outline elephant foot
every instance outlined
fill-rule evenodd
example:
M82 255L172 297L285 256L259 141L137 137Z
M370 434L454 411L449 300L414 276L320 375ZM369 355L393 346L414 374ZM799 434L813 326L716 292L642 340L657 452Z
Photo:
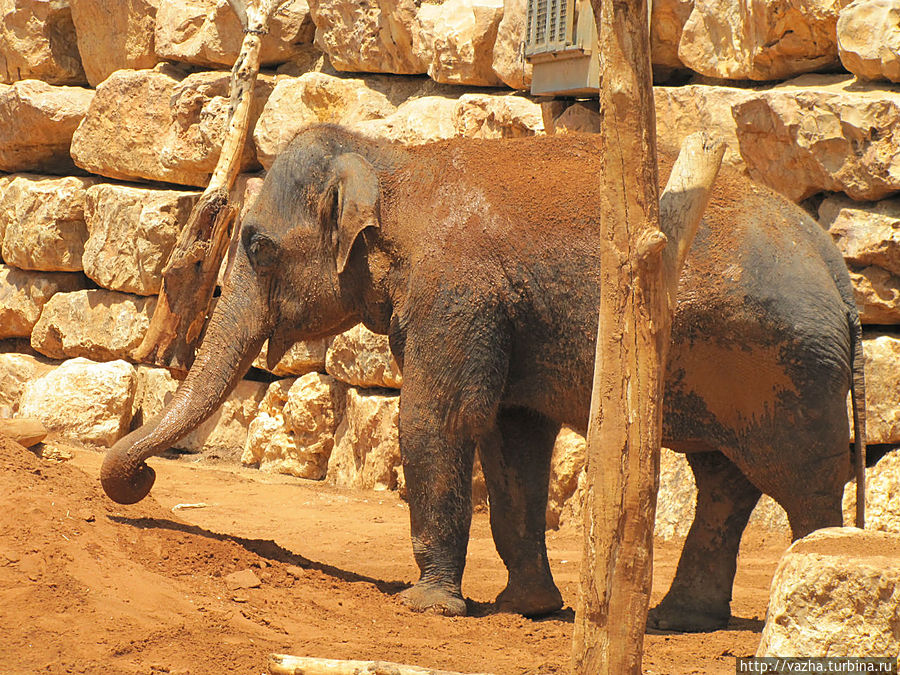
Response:
M665 631L688 632L711 632L727 628L730 617L730 609L715 611L708 608L691 607L670 602L663 599L658 606L648 612L647 627L653 629Z
M515 613L530 617L541 616L555 612L563 607L563 602L561 594L553 582L533 584L509 584L496 598L495 605L500 612Z
M449 591L446 587L431 583L419 582L400 593L400 598L404 605L415 612L425 612L448 616L465 616L467 612L466 604L460 592Z

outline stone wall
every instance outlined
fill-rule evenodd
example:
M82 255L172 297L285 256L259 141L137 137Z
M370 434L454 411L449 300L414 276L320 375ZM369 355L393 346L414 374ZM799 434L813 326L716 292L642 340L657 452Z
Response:
M152 313L163 267L179 230L215 164L228 105L228 70L240 45L240 29L225 0L0 0L0 416L35 416L61 435L104 447L159 411L178 384L166 371L137 363L133 355ZM660 0L653 3L652 32L659 145L673 150L689 132L707 128L728 139L726 161L799 202L830 231L849 265L867 335L869 443L900 444L900 197L900 57L899 0L736 3L716 0ZM298 131L311 122L337 122L374 136L415 144L454 137L509 137L597 129L597 102L540 100L527 95L532 71L523 56L525 0L370 0L290 0L279 10L262 48L263 65L236 200ZM264 350L254 369L215 416L179 444L182 448L260 468L357 488L404 490L397 438L398 392L402 379L383 338L357 327L331 340L296 345L266 374ZM548 520L552 526L577 515L584 439L565 429L555 449ZM665 454L658 532L662 536L683 536L692 511L691 477L682 457ZM773 505L761 506L760 520L782 528L784 516Z

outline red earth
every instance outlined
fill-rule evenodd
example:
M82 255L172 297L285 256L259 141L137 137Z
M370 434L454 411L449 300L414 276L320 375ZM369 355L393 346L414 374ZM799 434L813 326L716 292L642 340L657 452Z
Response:
M450 618L412 613L401 605L396 594L417 577L409 541L407 506L393 493L352 491L294 478L185 460L151 459L159 477L149 499L126 508L108 501L98 485L100 453L74 448L74 460L54 463L0 437L0 622L3 628L0 673L68 673L208 675L264 673L270 652L340 659L378 659L456 671L519 675L568 672L581 547L580 533L572 526L548 534L551 563L567 607L542 621L495 613L490 603L505 583L505 571L491 541L487 512L475 512L463 590L470 604L470 617ZM644 672L664 675L734 673L735 657L752 655L760 639L771 577L788 539L751 528L744 537L734 595L733 619L727 630L701 634L646 634ZM674 574L681 543L658 541L655 549L653 603L661 597ZM242 581L250 570L260 585L247 589Z

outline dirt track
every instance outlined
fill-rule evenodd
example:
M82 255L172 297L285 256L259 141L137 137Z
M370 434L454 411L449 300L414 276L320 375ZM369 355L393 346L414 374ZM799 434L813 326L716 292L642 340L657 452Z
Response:
M4 634L0 657L0 673L211 674L264 673L267 654L274 651L333 658L382 659L460 671L525 674L567 672L581 543L572 527L548 534L552 566L568 607L541 622L492 612L490 602L505 582L505 571L492 545L486 512L475 514L463 591L470 600L471 617L451 618L412 614L393 595L415 578L405 505L393 494L340 490L309 481L163 459L150 460L159 475L150 499L131 507L118 507L103 496L97 478L101 456L90 451L78 451L73 462L52 464L0 438L0 621ZM733 611L737 617L727 631L696 635L648 634L644 664L646 673L734 673L734 657L753 654L759 639L771 575L787 540L750 530L741 554ZM654 602L660 598L672 576L681 545L660 542L655 557ZM229 588L228 574L251 569L261 582L258 588ZM207 507L172 511L173 505L204 503Z

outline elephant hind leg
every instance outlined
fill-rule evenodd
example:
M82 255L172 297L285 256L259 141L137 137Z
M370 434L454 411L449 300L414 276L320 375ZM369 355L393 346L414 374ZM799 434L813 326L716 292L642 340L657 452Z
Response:
M496 604L500 610L531 616L544 615L560 609L563 604L561 595L553 581L548 561L545 538L546 514L551 454L560 425L537 413L519 408L502 410L498 415L497 430L479 447L490 500L490 520L496 548L508 570L508 584L497 598Z
M718 451L686 454L695 477L698 492L695 517L685 542L672 585L663 600L649 613L648 626L658 629L697 632L716 630L726 626L730 617L730 604L740 542L745 527L761 493L728 458Z

